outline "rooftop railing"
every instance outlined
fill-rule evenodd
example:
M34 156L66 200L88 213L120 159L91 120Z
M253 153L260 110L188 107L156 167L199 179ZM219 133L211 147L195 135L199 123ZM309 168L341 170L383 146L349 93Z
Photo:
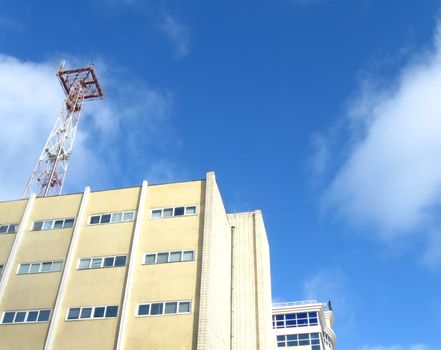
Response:
M319 302L316 300L304 300L306 301L301 301L285 302L273 303L272 306L274 308L278 308L294 306L298 306L316 304L321 304L324 306L325 310L329 310L328 303L323 303Z

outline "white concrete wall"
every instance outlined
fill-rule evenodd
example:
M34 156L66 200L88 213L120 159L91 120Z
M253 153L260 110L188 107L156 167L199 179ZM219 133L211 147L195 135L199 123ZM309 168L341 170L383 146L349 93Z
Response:
M230 302L231 278L231 231L225 210L213 172L207 173L206 186L205 208L202 253L202 265L200 295L197 350L224 350L230 348L230 310L231 306Z
M271 287L269 247L261 211L251 212L228 215L230 225L234 226L233 237L232 301L232 349L242 350L271 349L275 343L271 320Z

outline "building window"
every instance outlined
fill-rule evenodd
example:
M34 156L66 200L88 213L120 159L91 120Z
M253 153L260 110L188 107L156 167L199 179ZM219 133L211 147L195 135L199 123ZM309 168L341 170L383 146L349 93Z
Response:
M135 212L133 211L128 211L126 212L120 212L101 214L93 215L89 217L89 225L94 225L112 223L126 222L133 221L135 216Z
M318 325L318 321L317 312L311 312L307 313L285 314L273 315L273 328L289 328L296 327L311 326Z
M112 318L116 318L118 314L118 305L112 305L110 306L99 306L81 307L69 308L67 313L66 320L69 321L78 320L97 319Z
M56 229L70 228L73 227L74 222L74 218L69 218L65 219L48 220L40 221L34 221L32 230L35 231L49 230Z
M155 316L166 315L185 314L189 314L191 311L191 301L173 301L159 302L138 304L137 311L137 316Z
M4 311L1 324L8 324L27 323L48 322L50 315L51 311L47 309L42 310L34 310L12 311Z
M0 234L5 234L16 233L18 229L18 224L1 224L0 227Z
M330 348L332 349L334 346L332 339L329 336L329 335L324 332L323 332L322 336L326 345Z
M108 256L104 257L83 258L79 260L78 267L79 270L100 268L115 267L125 266L126 264L127 256Z
M189 206L176 207L168 208L160 208L152 209L151 211L150 218L153 219L167 218L170 217L187 216L196 215L197 213L197 208L194 204Z
M186 250L184 251L175 251L155 253L149 253L145 254L144 260L144 264L156 264L176 262L193 261L194 259L194 250Z
M53 272L57 272L61 271L63 265L63 261L49 261L45 262L25 263L19 265L17 272L17 274L29 274L38 273Z
M320 338L319 333L308 333L304 334L277 335L277 347L294 347L299 346L312 345L312 350L320 350Z

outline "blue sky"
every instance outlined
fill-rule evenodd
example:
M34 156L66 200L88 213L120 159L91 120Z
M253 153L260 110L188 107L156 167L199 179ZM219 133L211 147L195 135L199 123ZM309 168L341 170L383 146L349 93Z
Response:
M62 57L72 66L95 63L107 98L86 105L66 182L67 192L80 191L88 184L94 189L140 185L144 177L153 183L203 178L207 170L215 170L228 211L263 210L271 247L273 294L274 302L314 298L333 301L339 350L440 350L441 268L441 222L439 218L441 187L441 1L426 0L278 0L244 1L152 0L40 1L2 0L0 15L0 110L3 170L0 174L0 199L19 198L62 103L63 96L54 73Z

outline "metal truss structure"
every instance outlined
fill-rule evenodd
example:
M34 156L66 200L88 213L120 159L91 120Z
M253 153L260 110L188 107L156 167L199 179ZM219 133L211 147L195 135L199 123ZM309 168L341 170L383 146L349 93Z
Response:
M66 96L62 109L52 130L23 193L23 198L28 198L30 194L35 193L41 197L61 194L68 166L68 162L70 158L79 121L83 102L87 100L102 99L104 95L96 75L93 65L76 69L64 70L64 63L62 63L56 73Z

